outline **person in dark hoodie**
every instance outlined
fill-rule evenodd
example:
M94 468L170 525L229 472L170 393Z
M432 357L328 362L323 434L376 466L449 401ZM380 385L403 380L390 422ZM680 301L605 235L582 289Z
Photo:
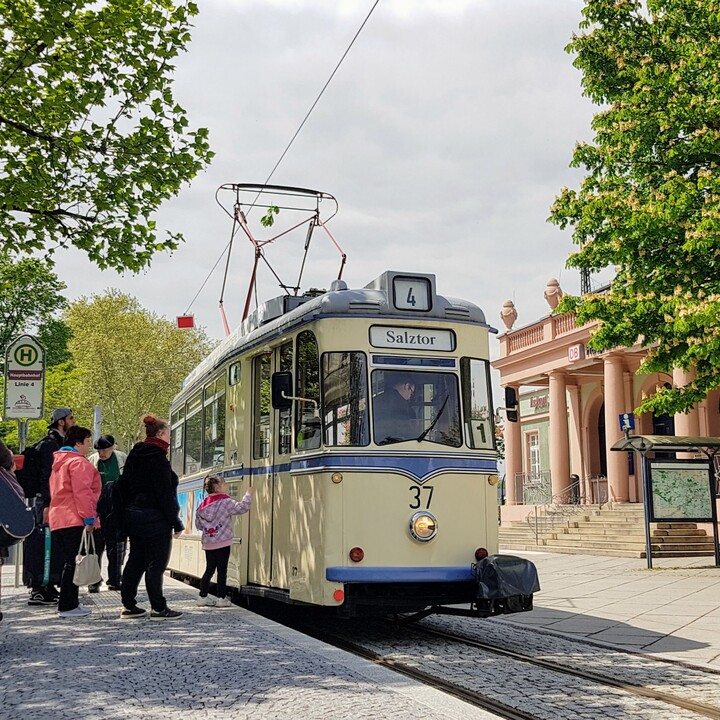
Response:
M163 577L169 561L173 534L179 535L185 529L179 515L179 505L177 499L178 477L172 469L167 456L170 438L169 423L150 414L143 418L147 438L133 447L127 457L123 472L118 482L123 508L123 519L130 545L129 556L122 575L121 586L122 609L120 619L134 619L144 615L146 610L137 606L137 591L143 572L151 609L150 618L161 620L179 618L183 613L169 609L163 593Z
M51 532L47 529L50 501L50 480L55 454L64 443L65 434L76 424L71 408L61 407L53 410L47 434L36 446L39 459L40 487L39 494L34 500L39 527L35 533ZM37 544L37 537L32 537L25 541L25 571L30 587L30 597L27 605L52 605L58 602L60 593L51 581L48 585L44 585L44 559L42 555L33 551L32 543ZM62 552L57 540L53 538L51 542L51 580Z

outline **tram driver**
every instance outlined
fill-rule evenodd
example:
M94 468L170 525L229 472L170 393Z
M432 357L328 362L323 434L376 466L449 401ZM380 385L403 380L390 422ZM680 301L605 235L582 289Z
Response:
M412 402L415 393L417 382L411 373L391 371L385 371L385 392L374 397L374 433L376 445L407 440L416 439L420 431L419 425Z

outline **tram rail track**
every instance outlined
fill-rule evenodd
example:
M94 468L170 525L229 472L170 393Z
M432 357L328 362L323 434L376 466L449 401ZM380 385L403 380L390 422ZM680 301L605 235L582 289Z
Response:
M602 686L611 688L636 697L646 699L715 720L720 720L720 707L680 697L676 694L611 677L558 662L506 649L472 638L467 638L452 632L417 626L411 626L394 620L393 627L425 638L433 637L445 643L459 644L516 662L528 664L550 672L573 677ZM458 682L448 680L383 653L375 651L328 629L319 629L315 626L299 623L295 628L324 642L354 654L454 696L474 706L493 713L508 720L538 720L539 716L498 700L480 691L470 689Z
M589 681L613 687L629 693L678 707L704 716L716 720L720 720L720 707L681 698L674 694L661 691L638 684L631 683L553 661L524 654L494 646L475 639L463 637L453 633L424 627L422 628L408 628L424 635L430 635L446 641L455 642L480 649L486 652L505 657Z

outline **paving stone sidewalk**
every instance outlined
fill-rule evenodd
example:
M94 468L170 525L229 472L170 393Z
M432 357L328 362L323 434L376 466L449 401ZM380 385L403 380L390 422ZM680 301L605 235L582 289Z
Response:
M720 670L720 568L714 566L714 557L654 559L654 569L648 571L645 559L622 558L518 551L508 552L533 560L538 569L541 591L535 595L533 612L506 616L498 621L534 628L575 638L582 638L611 647L629 649L650 655Z
M238 608L208 609L195 607L196 590L166 577L165 588L169 605L186 613L176 621L119 620L119 594L107 591L92 595L81 593L81 602L93 608L91 617L61 621L52 607L28 607L26 588L13 588L14 571L11 565L3 569L2 608L5 616L0 625L0 668L3 690L0 700L0 717L15 720L75 720L79 718L131 718L179 720L319 718L358 717L400 720L439 720L443 718L489 720L495 717L451 697ZM147 607L141 587L140 605Z

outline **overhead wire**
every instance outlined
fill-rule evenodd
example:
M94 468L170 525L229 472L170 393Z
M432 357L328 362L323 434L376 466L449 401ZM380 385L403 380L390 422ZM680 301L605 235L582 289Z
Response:
M376 0L357 31L318 95L267 177L263 183L267 185L288 152L326 90L377 6L380 0ZM236 230L234 226L230 241L226 245L185 312L186 316L227 251L228 255L222 285L222 293L220 299L220 305L222 306L233 241ZM260 193L258 194L249 208L253 207ZM263 254L263 261L269 266ZM226 212L225 208L221 205Z

